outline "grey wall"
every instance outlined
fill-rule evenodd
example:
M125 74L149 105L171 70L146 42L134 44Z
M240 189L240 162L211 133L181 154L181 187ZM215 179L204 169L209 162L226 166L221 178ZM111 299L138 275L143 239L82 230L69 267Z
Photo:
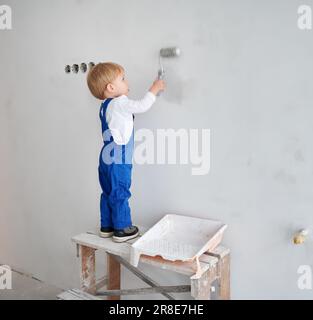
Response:
M232 249L232 297L237 299L248 298L313 298L313 290L304 291L297 288L297 267L302 264L313 265L312 241L297 247L291 244L292 233L302 226L312 228L313 127L312 120L313 31L302 31L297 28L297 9L302 1L220 1L138 1L82 1L7 1L13 10L13 31L0 31L0 138L1 158L0 181L0 261L28 272L43 280L63 288L78 287L78 263L70 237L81 232L97 230L99 223L98 203L100 190L97 179L97 164L101 143L98 103L87 91L84 75L64 75L64 64L88 61L116 61L125 67L131 88L130 98L141 98L156 75L158 49L174 44L181 47L183 54L179 60L168 62L168 91L157 102L149 112L136 117L136 128L207 128L211 129L211 171L206 176L190 176L191 165L134 165L131 203L133 223L150 227L168 212L222 220L229 225L223 242ZM142 266L146 272L164 284L187 283L189 278ZM138 286L137 279L123 271L123 285L127 287ZM305 2L313 6L313 1Z

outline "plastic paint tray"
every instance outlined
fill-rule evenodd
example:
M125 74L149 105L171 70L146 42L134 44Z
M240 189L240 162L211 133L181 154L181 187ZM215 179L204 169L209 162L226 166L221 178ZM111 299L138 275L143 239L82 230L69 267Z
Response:
M174 214L167 214L134 243L130 246L130 263L137 267L141 254L152 256L160 255L163 259L170 260L192 261L207 251L212 250L218 246L222 240L223 234L227 226L220 221L210 220Z

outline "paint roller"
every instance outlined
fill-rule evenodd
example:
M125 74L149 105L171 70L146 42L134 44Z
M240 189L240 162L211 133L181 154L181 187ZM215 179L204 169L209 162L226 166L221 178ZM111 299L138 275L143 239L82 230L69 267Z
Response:
M171 47L167 48L164 48L160 49L159 56L159 65L158 78L159 80L163 80L165 76L165 71L162 62L162 58L168 58L179 57L181 53L181 52L180 48L176 47ZM159 92L158 97L160 94Z
M159 79L163 79L165 75L164 67L163 66L162 62L162 58L167 58L176 57L180 56L181 52L181 50L177 47L172 47L168 48L162 48L159 53L159 66L160 68L158 73L158 77Z

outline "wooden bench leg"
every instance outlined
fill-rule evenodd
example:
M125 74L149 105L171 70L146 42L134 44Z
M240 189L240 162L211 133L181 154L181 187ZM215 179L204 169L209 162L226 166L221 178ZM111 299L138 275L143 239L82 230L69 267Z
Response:
M80 247L81 259L81 268L80 273L81 285L81 289L84 291L94 295L96 294L96 287L95 266L95 249L81 245Z
M216 270L217 266L214 266L206 271L200 278L194 279L191 278L191 296L196 300L210 300L211 298L211 284L216 278Z
M107 274L108 278L107 287L108 290L120 290L120 279L121 267L119 262L109 253L107 253ZM108 296L108 300L120 300L120 296Z
M208 254L217 258L218 258L217 276L218 282L219 291L218 299L227 300L229 300L231 296L230 295L230 250L222 246L219 246L212 251L208 252Z
M230 298L230 255L228 252L228 254L221 258L219 262L220 266L219 265L220 273L219 285L219 289L220 295L219 293L219 298L223 300L229 300Z

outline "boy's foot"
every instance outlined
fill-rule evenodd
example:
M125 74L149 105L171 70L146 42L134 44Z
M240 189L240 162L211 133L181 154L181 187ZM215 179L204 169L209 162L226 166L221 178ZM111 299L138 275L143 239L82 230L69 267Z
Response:
M109 227L101 227L100 232L100 237L107 238L113 236L114 230L113 228Z
M138 227L134 226L131 226L126 228L117 230L116 228L114 231L113 238L112 238L114 242L123 242L134 238L138 236L139 235L139 231Z

